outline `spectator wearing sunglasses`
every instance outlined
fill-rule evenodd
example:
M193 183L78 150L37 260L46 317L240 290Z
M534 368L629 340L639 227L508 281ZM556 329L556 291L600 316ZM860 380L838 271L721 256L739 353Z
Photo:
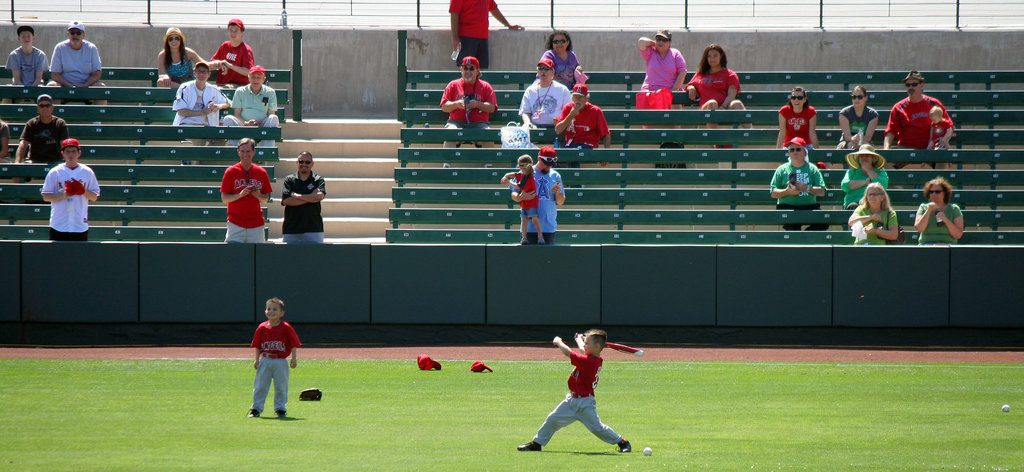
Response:
M572 42L568 32L563 30L556 30L548 36L546 43L547 50L542 54L541 61L548 59L554 63L554 80L564 85L567 89L571 89L579 78L580 83L585 83L585 75L576 55L572 50Z
M69 138L67 123L62 119L53 115L53 100L50 95L44 94L36 99L38 115L28 121L23 129L18 148L15 163L23 162L44 163L51 165L56 164L63 160L61 142Z
M786 105L779 109L779 132L776 147L781 148L783 143L787 143L798 137L806 141L808 150L818 146L818 140L816 132L817 113L814 107L810 106L806 90L798 86L793 88Z
M807 160L807 142L802 138L796 137L786 143L788 156L788 161L777 168L773 176L770 186L771 197L777 199L777 210L816 210L821 208L816 198L825 195L825 184L818 167ZM806 230L827 230L829 225L822 223L804 223L794 222L782 225L784 230L791 231L800 231L803 226L807 226Z
M284 218L282 228L284 244L306 243L322 244L324 240L324 229L320 202L326 197L325 179L312 171L313 167L313 155L307 151L302 151L297 158L297 172L289 175L284 180L281 203L284 207Z
M534 83L524 92L519 111L524 126L530 128L555 128L554 120L558 117L565 105L572 101L570 89L555 80L555 64L550 58L543 58L537 65L538 81Z
M866 87L858 85L851 90L851 98L852 104L842 109L839 114L839 123L843 136L836 149L857 149L864 144L870 144L876 129L879 116L876 110L867 106L867 96Z
M944 105L938 100L923 93L925 79L917 70L911 70L903 81L907 91L908 97L899 101L892 107L885 133L884 144L884 149L890 149L896 146L913 149L926 149L929 145L932 123L929 114L933 107L941 107L943 114L943 120L953 124ZM898 169L906 164L894 164Z
M449 114L449 120L445 123L445 128L461 128L484 129L489 128L489 115L497 110L497 101L495 92L489 83L481 79L480 62L476 57L468 56L460 61L461 78L453 80L446 85L440 104L442 111ZM459 147L461 143L446 142L444 147ZM488 143L479 143L477 147L484 146Z
M670 31L664 29L657 32L654 38L641 37L638 41L638 48L646 64L646 73L644 81L641 87L641 91L654 92L667 88L673 91L682 90L687 71L686 63L684 57L676 48L672 48L672 35Z
M67 40L59 43L55 46L50 63L51 80L48 86L75 87L105 86L100 82L102 65L99 50L95 45L85 39L85 25L77 20L67 26ZM100 105L108 104L106 100L85 101Z
M920 234L919 245L945 245L956 244L963 234L965 228L962 213L958 205L949 202L953 187L943 177L938 177L926 183L923 188L924 194L928 201L920 205L915 220L914 227Z

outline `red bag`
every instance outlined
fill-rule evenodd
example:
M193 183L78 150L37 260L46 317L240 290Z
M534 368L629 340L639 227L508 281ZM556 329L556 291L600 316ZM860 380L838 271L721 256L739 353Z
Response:
M672 90L666 88L655 92L639 92L636 96L636 109L670 109L673 102Z

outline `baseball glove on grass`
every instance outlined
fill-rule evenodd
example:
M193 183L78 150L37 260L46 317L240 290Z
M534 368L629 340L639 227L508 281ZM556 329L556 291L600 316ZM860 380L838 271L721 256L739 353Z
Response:
M320 401L322 396L322 392L316 388L311 388L302 391L299 396L300 401Z

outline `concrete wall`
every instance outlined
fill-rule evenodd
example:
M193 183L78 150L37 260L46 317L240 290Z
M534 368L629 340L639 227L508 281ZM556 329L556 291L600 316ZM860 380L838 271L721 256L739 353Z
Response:
M675 32L673 46L681 50L691 71L697 67L703 47L716 41L725 47L731 68L737 70L803 70L1024 69L1024 55L1019 53L1019 45L1024 43L1024 31L866 31L821 31L779 32L738 31L720 32ZM396 107L397 38L394 29L303 29L304 102L307 117L393 117ZM105 66L153 66L167 25L87 25L87 39L99 45ZM636 49L636 38L654 31L591 31L572 32L574 50L587 70L643 70L644 64ZM491 32L491 69L528 70L535 66L550 30L515 31L495 30ZM409 29L408 64L411 69L454 69L450 56L450 35L446 29ZM251 27L244 38L254 49L257 62L269 68L291 68L291 30ZM226 28L185 27L187 44L207 59L227 37ZM37 26L37 46L50 54L55 43L66 38L64 26ZM16 48L14 25L0 27L4 51Z

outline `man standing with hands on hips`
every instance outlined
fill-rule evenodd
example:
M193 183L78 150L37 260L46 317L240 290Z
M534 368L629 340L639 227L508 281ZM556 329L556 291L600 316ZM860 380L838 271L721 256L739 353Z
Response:
M538 212L538 217L543 230L542 235L546 245L555 244L555 235L557 228L557 206L564 205L566 196L564 190L561 176L554 168L557 162L556 150L550 146L545 146L539 150L537 163L534 167L534 177L536 185L536 192L519 192L512 188L512 200L517 202L537 197L539 201ZM538 244L539 240L537 230L530 219L527 226L527 244ZM501 185L509 185L515 173L506 173L501 180Z
M302 243L311 243L322 244L324 240L324 228L321 213L321 202L325 197L325 178L312 172L313 162L313 156L309 151L304 151L299 154L297 161L297 172L286 177L284 181L281 203L284 207L283 240L285 244Z
M269 202L272 188L267 171L252 161L255 154L255 141L250 138L243 138L236 149L240 162L228 168L224 173L220 190L222 201L227 204L227 232L225 243L265 243L264 229L265 221L262 206Z

